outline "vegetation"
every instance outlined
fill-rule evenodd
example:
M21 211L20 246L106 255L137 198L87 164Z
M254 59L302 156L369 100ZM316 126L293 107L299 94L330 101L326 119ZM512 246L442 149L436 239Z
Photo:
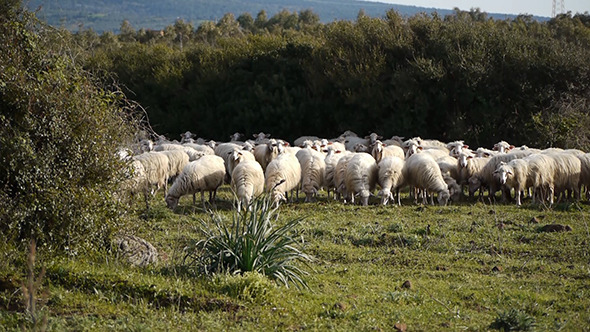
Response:
M2 330L168 330L261 330L390 329L397 324L416 330L475 330L496 329L587 330L590 326L589 225L590 208L587 202L562 203L549 210L526 203L521 208L466 199L447 207L416 206L404 195L401 207L345 205L327 198L323 191L316 203L290 203L279 207L280 218L260 206L236 216L232 192L227 184L218 190L218 220L183 199L176 211L167 210L160 192L147 212L139 198L121 204L116 193L125 167L115 154L119 145L131 143L139 129L139 118L124 94L129 93L146 107L154 128L169 135L190 129L210 138L222 138L236 130L251 133L261 129L289 139L304 133L333 136L345 129L441 138L459 137L483 146L501 137L516 143L588 148L589 22L588 15L564 15L543 24L524 17L498 22L477 11L444 17L421 15L405 19L391 10L383 20L360 14L356 20L321 24L313 12L281 13L269 18L262 12L255 18L226 16L221 20L194 27L180 20L159 35L137 30L124 21L121 34L96 34L88 29L75 34L45 26L15 0L0 3L0 232L0 326ZM115 232L144 238L158 249L159 262L144 267L132 266L110 246ZM225 240L238 249L231 261L215 261L211 254L201 266L191 248L225 251ZM254 258L274 252L285 256L259 266ZM277 241L265 251L250 251L256 242L270 244L269 239ZM315 257L304 280L302 271L308 256ZM110 83L114 75L126 87L124 92ZM305 254L291 246L305 241ZM284 284L305 284L308 288L280 287ZM558 222L570 227L544 227ZM202 266L218 273L202 274ZM185 259L188 251L196 260Z
M259 198L252 203L241 213L236 212L229 227L219 214L212 214L213 228L210 224L203 223L201 230L203 238L190 245L186 249L186 257L191 264L195 264L202 273L226 273L233 274L251 272L257 272L270 278L279 281L286 286L292 283L298 286L308 287L304 278L305 272L294 264L299 261L308 262L313 259L298 248L297 234L291 234L301 221L301 217L294 219L279 227L273 226L274 220L278 218L271 206L272 202L267 198Z
M236 131L248 134L264 131L288 140L304 135L336 136L349 129L363 135L373 131L386 136L420 136L448 140L463 139L472 146L489 146L500 140L542 148L552 146L588 149L588 129L590 38L590 16L563 14L547 22L539 22L526 15L504 20L493 20L484 13L475 10L444 16L422 14L407 18L389 10L383 18L372 18L361 13L355 21L336 21L323 25L312 11L293 13L284 11L270 17L261 11L257 16L225 14L218 22L205 22L196 28L189 23L180 20L163 30L163 34L151 34L144 30L135 30L126 22L121 35L104 34L100 36L88 31L76 34L74 39L88 51L87 68L93 71L114 73L130 94L146 108L155 131L176 138L188 129L207 139L224 140Z
M75 61L75 54L64 44L59 32L41 25L30 13L21 11L17 2L0 13L0 96L0 223L0 228L5 242L26 244L35 238L38 246L75 255L78 250L96 248L96 244L107 241L121 212L114 195L122 175L122 164L115 153L123 142L132 140L135 129L133 125L122 94L119 90L106 90Z

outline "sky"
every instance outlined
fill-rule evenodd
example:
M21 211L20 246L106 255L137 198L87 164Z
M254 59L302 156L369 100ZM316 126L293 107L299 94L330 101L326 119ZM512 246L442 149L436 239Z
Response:
M552 9L552 0L370 0L375 1L388 3L432 8L451 9L457 7L462 10L469 10L472 8L478 8L482 11L490 13L517 14L530 14L540 16L551 17ZM590 0L564 0L565 12L570 11L573 13L579 13L590 12ZM561 0L557 0L557 12L559 13Z

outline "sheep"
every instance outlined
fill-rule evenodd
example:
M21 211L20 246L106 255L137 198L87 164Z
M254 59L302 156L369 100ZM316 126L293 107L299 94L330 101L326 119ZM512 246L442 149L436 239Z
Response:
M195 201L194 193L201 192L201 200L204 208L205 207L204 196L204 191L209 191L209 202L214 204L217 188L223 184L225 173L225 167L223 158L213 155L206 155L201 158L186 165L181 173L174 182L165 198L166 203L168 208L173 209L177 207L180 197L189 194L193 194L193 205Z
M253 198L263 193L265 180L263 170L259 163L253 160L240 160L238 164L234 167L231 178L231 186L237 198L237 208L238 214L241 210L241 206L248 208Z
M192 133L189 131L186 132L180 135L181 137L181 144L193 139L196 135Z
M129 192L132 196L137 193L143 193L147 211L149 208L149 200L148 193L151 188L145 169L141 161L137 160L131 160L128 169L126 169L126 179L121 182L120 187L121 192Z
M324 185L325 172L326 166L323 153L310 148L306 148L300 150L296 155L301 167L301 190L306 194L305 202L312 202L316 197L318 192Z
M234 165L230 161L233 152L242 150L242 148L239 144L228 142L230 143L221 143L217 145L214 150L216 156L222 157L225 163L226 173L226 182L229 183L233 169L229 168Z
M581 163L581 169L579 186L585 186L586 191L587 200L590 200L590 195L588 195L588 188L590 188L590 153L585 153L585 154L577 156Z
M370 147L370 141L367 139L354 136L349 136L345 138L344 142L343 142L347 151L356 152L358 152L354 149L356 148L358 144L361 144L368 148L369 145Z
M156 186L155 190L151 189L151 194L154 195L156 191L163 187L163 188L167 188L167 182L169 175L169 162L168 158L165 154L158 152L148 152L133 157L133 160L137 160L142 164L146 177L146 181L149 186Z
M185 147L183 151L188 155L189 159L189 161L193 161L198 159L207 154L201 151L197 151L192 148L188 147Z
M320 138L316 136L302 136L294 140L293 145L295 146L304 147L303 144L306 141L311 141L320 140Z
M471 177L481 171L482 167L483 168L491 158L475 158L472 153L464 151L459 155L459 158L457 160L457 166L459 171L458 182L461 185L469 184L469 181ZM477 183L473 183L474 190L468 190L471 198L477 190L481 188Z
M507 153L511 150L515 148L515 146L508 143L504 141L501 141L493 145L493 150L497 151L500 153Z
M457 181L460 178L459 174L459 170L458 166L457 159L451 156L447 155L446 156L440 157L435 159L440 169L442 174L447 174L451 177Z
M396 136L392 136L391 138L383 141L382 140L383 144L384 144L388 146L392 145L396 145L397 146L402 147L404 137Z
M189 147L197 151L201 152L205 154L214 155L215 153L214 149L209 146L203 144L187 143L183 143L184 148L185 147Z
M405 159L412 155L416 153L420 150L421 151L427 151L433 155L436 159L443 156L449 155L450 151L445 146L441 146L434 143L430 146L424 146L420 143L425 141L419 138L413 138L406 141L402 145L403 150L404 148L405 154ZM431 141L434 142L439 142L437 141Z
M573 191L574 197L577 201L580 197L579 185L581 172L581 160L578 158L579 152L576 151L566 150L564 152L558 153L552 153L548 154L554 161L556 163L553 177L554 177L555 193L563 193L567 190L571 194Z
M174 178L180 174L185 166L189 163L189 155L182 150L171 150L169 151L164 151L160 152L168 157L168 180Z
M378 194L381 198L381 205L387 205L390 199L400 206L401 206L400 188L404 185L404 180L402 172L404 164L404 159L394 156L390 156L382 159L378 164L378 183L381 188Z
M461 141L456 141L448 143L445 147L450 151L449 154L451 156L457 158L461 153L464 149L468 149L469 147L468 145L464 144L464 141L460 140Z
M230 142L240 142L241 138L244 137L244 134L237 132L236 132L230 136Z
M339 159L334 172L334 181L335 191L337 195L337 199L340 199L340 197L343 197L345 204L350 198L346 189L345 181L345 177L347 166L349 162L354 156L359 153L353 153L349 152L343 156Z
M254 147L254 155L256 159L260 164L265 171L267 166L273 159L277 157L278 153L278 146L283 144L281 142L275 139L271 139L265 144L260 144Z
M336 189L335 181L335 177L336 167L340 158L347 154L351 152L345 151L336 150L333 146L328 146L326 149L327 154L324 159L325 165L325 177L324 179L325 187L328 193L328 198L331 191Z
M335 151L343 152L346 151L346 148L344 144L339 142L332 142L325 139L323 139L319 142L321 142L321 148L324 153L328 153L327 152L328 147L333 147L331 148Z
M378 164L382 159L386 157L393 156L403 159L404 157L404 152L402 148L398 146L394 145L390 146L387 146L381 142L382 141L377 140L374 145L371 151L372 156L373 156Z
M253 136L255 139L255 144L267 144L271 136L270 134L266 134L262 132L258 133L260 134L253 134Z
M178 150L182 150L184 149L183 145L171 143L164 143L155 145L154 144L153 151L165 151Z
M532 174L529 173L529 163L527 157L520 159L515 159L508 162L500 162L493 174L498 178L501 185L505 186L509 189L514 189L515 193L516 205L521 207L521 194L530 187L533 186L533 179Z
M551 205L553 204L554 190L555 186L554 181L555 168L556 164L554 159L547 154L539 153L541 154L534 154L527 157L526 160L528 162L529 174L534 191L533 200L533 204L535 201L535 197L539 197L540 203L549 200Z
M360 196L360 201L363 206L368 206L368 200L373 191L374 191L378 175L377 168L377 164L374 158L368 154L360 153L356 153L350 160L347 165L345 175L345 184L347 193L350 195L352 204L355 196Z
M474 192L484 186L488 187L489 191L489 197L493 197L498 189L501 187L498 179L494 177L494 172L501 161L506 162L516 159L520 159L532 154L532 152L525 150L513 151L510 153L503 153L492 157L480 171L472 175L469 179L469 192L470 196L473 196ZM504 200L509 197L504 196Z
M356 143L352 150L353 152L362 153L371 153L369 146L362 143Z
M244 150L235 150L228 152L229 157L223 159L226 163L226 171L233 173L234 168L241 162L245 160L256 161L254 156L251 152Z
M279 155L269 163L265 171L265 184L266 190L271 196L271 198L278 208L281 201L285 201L288 199L284 194L298 188L301 178L301 167L298 160L295 155L286 152L283 146L279 145Z
M439 205L446 205L450 197L448 186L445 182L439 167L435 160L428 154L417 153L406 159L402 172L402 175L406 183L411 186L434 193L437 193ZM427 203L425 196L423 202L423 204Z
M488 157L492 157L498 154L500 154L500 152L491 150L484 148L480 147L475 151L475 155L478 157L483 157L487 158Z

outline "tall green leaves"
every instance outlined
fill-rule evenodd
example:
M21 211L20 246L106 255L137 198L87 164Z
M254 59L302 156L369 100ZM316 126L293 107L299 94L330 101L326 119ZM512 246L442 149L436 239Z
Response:
M84 245L91 245L104 240L110 233L118 213L113 195L122 164L114 153L124 139L130 137L132 130L127 113L120 108L124 101L119 93L101 90L93 79L74 61L67 45L60 44L59 32L48 29L39 24L31 13L17 10L13 13L3 14L0 26L0 99L0 229L8 241L36 238L39 244L59 250L67 249L73 254Z
M268 198L259 198L241 213L235 212L230 226L226 226L226 220L221 219L219 215L212 214L213 227L203 222L201 228L204 239L197 241L187 248L187 254L188 264L195 265L206 273L215 273L224 272L233 273L258 272L286 285L292 284L307 287L304 277L307 273L300 269L296 262L311 262L311 256L298 249L299 245L297 238L296 228L303 219L299 218L288 221L282 226L273 225L277 218L276 211L271 207L272 203Z

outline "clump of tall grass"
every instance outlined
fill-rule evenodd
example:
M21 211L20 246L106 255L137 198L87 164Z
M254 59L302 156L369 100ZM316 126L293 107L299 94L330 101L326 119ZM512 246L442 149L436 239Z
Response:
M303 218L297 218L287 221L281 225L277 225L278 217L277 208L273 209L271 200L266 196L254 200L249 207L241 212L234 212L231 219L231 223L218 213L210 213L212 226L202 220L200 230L204 238L194 242L186 248L185 262L196 267L205 274L227 273L234 274L242 274L248 272L257 272L285 285L294 284L298 287L309 288L304 278L308 273L298 267L297 263L309 263L313 258L301 250L299 238L303 244L303 240L296 228L302 222Z
M503 331L528 331L532 330L535 326L535 319L527 314L515 309L510 309L510 310L499 312L498 315L494 321L490 326L491 328Z

